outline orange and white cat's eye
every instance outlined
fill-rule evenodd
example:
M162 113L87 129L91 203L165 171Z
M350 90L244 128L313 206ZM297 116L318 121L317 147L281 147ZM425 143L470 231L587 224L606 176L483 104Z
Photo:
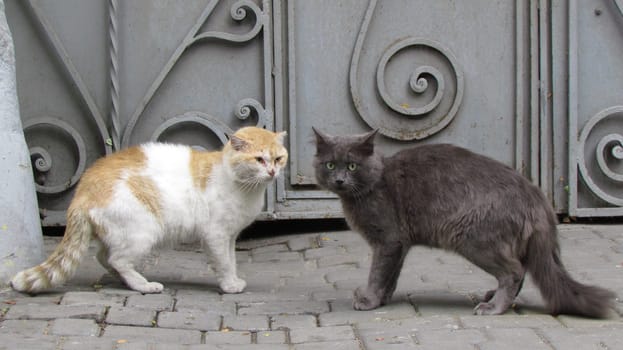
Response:
M257 157L255 158L257 162L263 165L265 165L266 162L264 158L262 157Z

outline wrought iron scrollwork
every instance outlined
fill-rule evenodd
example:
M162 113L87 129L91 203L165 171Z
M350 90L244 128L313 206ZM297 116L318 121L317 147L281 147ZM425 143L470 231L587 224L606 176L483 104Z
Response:
M36 191L43 194L59 194L73 187L78 181L85 170L86 164L86 145L80 133L69 124L57 118L45 116L44 117L34 118L26 120L23 125L25 134L28 135L29 130L40 127L59 129L72 140L77 159L77 166L71 177L59 183L53 184L46 183L47 174L52 168L54 164L53 157L45 147L29 144L29 150L34 172L35 171Z
M607 191L602 188L605 180L618 186L623 185L623 172L617 171L613 164L623 164L623 135L619 133L606 132L602 131L598 133L598 125L605 122L611 118L623 118L623 106L614 106L606 109L599 112L590 119L583 128L578 139L578 149L577 162L583 181L594 194L608 203L617 206L623 206L623 197L618 197L613 195L613 191ZM596 136L599 140L595 148L594 160L597 164L600 174L592 174L588 164L593 158L586 154L586 148L588 138Z
M376 70L376 89L384 104L400 116L405 116L409 118L398 120L391 118L383 118L370 112L365 104L372 102L364 101L360 92L359 67L363 47L376 6L378 0L370 0L353 52L350 70L350 91L356 109L363 120L371 127L379 130L385 136L399 140L410 140L426 138L438 132L444 128L453 120L462 102L464 79L463 74L452 52L440 43L429 39L410 37L399 39L388 47L382 54ZM428 60L425 64L420 63L408 76L408 85L410 89L410 94L417 96L430 96L434 88L431 99L422 105L420 101L413 103L406 101L399 101L393 96L386 85L388 68L392 59L409 50L420 50L427 53Z
M267 21L261 8L251 0L240 0L235 2L230 9L230 16L236 21L243 21L249 17L249 13L253 14L255 18L255 22L252 28L244 34L236 34L214 31L200 32L201 28L205 23L217 4L219 0L211 0L196 22L160 72L156 79L153 81L147 92L130 118L123 134L122 143L124 146L128 146L130 142L130 138L137 123L144 111L146 107L173 67L178 61L182 54L191 46L201 41L210 40L220 40L238 43L247 42L258 36L264 27ZM263 111L264 109L259 102L250 104L258 111ZM240 117L238 113L235 114Z

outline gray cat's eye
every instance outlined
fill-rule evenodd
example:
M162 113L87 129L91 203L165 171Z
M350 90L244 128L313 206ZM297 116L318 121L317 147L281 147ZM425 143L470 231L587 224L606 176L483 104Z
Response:
M354 172L357 168L357 164L355 163L350 163L347 165L347 169L352 172L353 170Z
M336 169L335 168L335 164L332 162L326 162L326 164L325 164L327 169L332 170Z

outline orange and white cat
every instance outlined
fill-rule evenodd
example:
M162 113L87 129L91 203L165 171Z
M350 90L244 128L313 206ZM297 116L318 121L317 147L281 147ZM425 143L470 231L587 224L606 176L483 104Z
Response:
M236 131L220 152L203 152L181 145L150 143L126 149L96 161L83 175L67 213L67 224L64 238L48 259L39 265L18 273L10 282L15 290L31 293L36 293L60 284L71 277L93 238L101 244L97 259L109 271L122 279L129 288L144 293L159 293L164 289L161 283L147 281L134 267L135 263L159 244L183 240L193 237L201 238L217 276L220 288L226 293L240 293L247 283L236 275L235 241L240 231L254 221L262 209L266 186L277 177L287 161L288 153L283 144L284 132L277 133L254 127L246 127Z

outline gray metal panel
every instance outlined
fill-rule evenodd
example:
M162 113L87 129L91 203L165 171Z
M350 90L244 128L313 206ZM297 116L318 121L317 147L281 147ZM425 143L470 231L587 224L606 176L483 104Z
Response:
M591 1L571 1L569 8L569 196L569 211L572 216L600 216L623 215L623 152L623 67L619 64L623 53L623 43L620 39L623 35L623 2L614 0Z

